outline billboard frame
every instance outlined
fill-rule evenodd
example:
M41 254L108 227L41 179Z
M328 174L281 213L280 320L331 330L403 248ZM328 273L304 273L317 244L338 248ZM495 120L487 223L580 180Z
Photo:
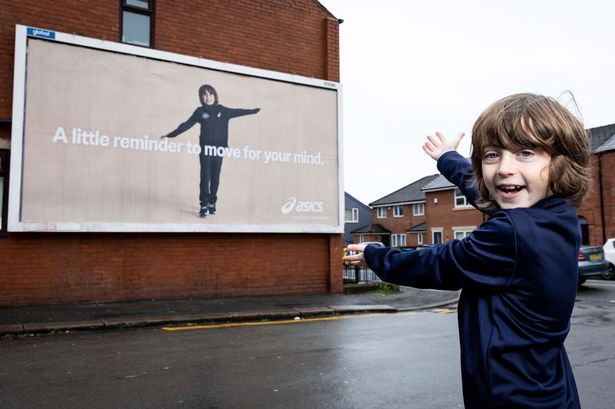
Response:
M244 232L265 233L322 233L341 234L344 230L343 148L342 115L342 84L336 82L216 61L169 52L70 34L22 25L15 25L15 47L10 171L7 230L11 232L227 232L240 233ZM328 224L218 224L130 223L116 222L112 223L90 222L25 222L21 220L24 151L23 147L25 126L27 57L28 38L32 38L117 53L176 63L213 70L294 84L326 89L336 92L337 102L337 158L338 170L338 221L336 225Z

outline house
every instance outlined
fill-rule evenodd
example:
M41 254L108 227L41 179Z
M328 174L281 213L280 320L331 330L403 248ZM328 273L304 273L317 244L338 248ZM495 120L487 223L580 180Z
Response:
M344 247L348 244L353 243L353 231L366 227L371 223L371 211L370 207L366 205L345 191L345 226L343 240Z
M592 155L590 171L591 181L589 192L578 210L579 219L581 226L583 244L596 245L602 246L607 239L615 237L615 179L612 175L615 175L615 124L588 129L590 140L590 148Z
M422 189L425 195L426 206L426 225L428 240L428 244L440 244L453 239L462 239L482 223L484 219L483 213L477 210L468 203L466 198L457 187L444 178L441 174Z
M371 241L380 241L388 246L399 247L415 247L425 243L425 224L426 220L425 201L425 194L422 189L440 175L434 175L426 176L404 187L369 204L372 209L371 225L353 231L354 242Z

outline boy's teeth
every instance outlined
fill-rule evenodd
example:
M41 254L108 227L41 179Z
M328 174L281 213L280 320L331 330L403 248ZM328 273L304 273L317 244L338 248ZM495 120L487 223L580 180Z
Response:
M516 185L501 185L500 188L502 190L517 190L521 188L520 186Z

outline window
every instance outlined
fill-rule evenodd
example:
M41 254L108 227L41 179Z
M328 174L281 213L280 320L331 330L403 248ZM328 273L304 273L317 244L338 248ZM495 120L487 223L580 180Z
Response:
M423 244L424 240L424 238L423 233L417 233L417 244L419 245Z
M345 222L352 223L358 223L359 219L359 209L357 208L353 208L349 209L345 209Z
M470 205L467 200L467 198L463 195L459 189L455 189L454 196L455 194L455 206L456 208L465 207L469 207Z
M147 47L153 47L154 15L154 0L122 0L121 27L121 42Z
M403 206L399 205L393 207L393 216L396 217L403 217L404 212L403 211Z
M391 235L392 241L392 247L397 247L406 246L406 235L404 234L393 234Z
M454 230L454 238L458 240L461 240L468 236L473 231L471 230Z
M0 152L0 235L6 235L7 229L8 198L8 183L9 161L9 157L10 151L7 149L1 149Z
M377 210L377 218L386 218L387 216L387 209L384 207L378 207Z
M424 215L425 205L424 203L416 203L412 205L413 212L413 216L422 216Z
M581 216L578 216L578 219L581 230L581 244L585 245L589 245L590 244L589 237L589 225L587 219Z
M443 231L441 230L432 230L432 243L435 244L442 244L443 240Z

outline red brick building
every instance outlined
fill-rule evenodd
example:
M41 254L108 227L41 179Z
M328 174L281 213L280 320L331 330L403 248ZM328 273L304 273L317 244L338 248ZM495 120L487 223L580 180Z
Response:
M460 239L464 237L483 222L485 215L467 204L465 196L441 175L431 175L421 179L369 204L372 209L372 225L352 232L355 242L368 241L379 241L395 247L415 247L422 244L442 243L455 238ZM615 148L615 124L588 129L592 154L590 190L581 207L577 210L583 234L583 244L602 246L607 238L615 237Z
M585 244L597 245L602 246L607 239L615 237L615 177L615 124L589 129L590 141L590 147L592 154L590 191L582 205L578 210L583 234L583 240Z
M12 110L13 64L16 24L37 27L98 39L136 44L159 50L307 77L339 82L339 21L316 0L278 1L217 0L192 2L174 1L131 1L123 0L96 2L81 0L24 0L17 2L3 2L0 12L0 178L2 184L2 229L0 233L0 305L7 305L83 301L104 301L161 298L338 292L342 291L342 273L340 268L341 234L169 233L7 233L6 228Z

